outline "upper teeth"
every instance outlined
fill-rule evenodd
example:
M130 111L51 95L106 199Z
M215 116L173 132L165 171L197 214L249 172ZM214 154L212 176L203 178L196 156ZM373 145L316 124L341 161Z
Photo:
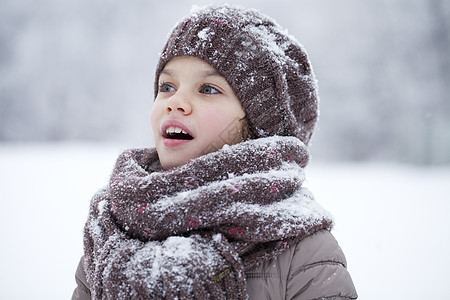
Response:
M187 134L188 134L187 132L182 129L178 127L170 127L166 129L166 134L180 133Z

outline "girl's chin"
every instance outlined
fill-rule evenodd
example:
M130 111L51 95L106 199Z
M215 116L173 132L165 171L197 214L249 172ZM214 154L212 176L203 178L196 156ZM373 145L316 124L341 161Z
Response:
M164 170L168 170L179 167L189 162L192 159L175 159L167 158L166 160L162 159L160 162Z
M180 148L180 151L174 151L175 149L173 148L169 149L173 151L167 151L167 147L166 149L159 149L158 154L162 167L166 170L178 167L183 165L187 163L200 155L196 155L196 153L191 153L184 151L183 152ZM187 149L182 149L185 150Z

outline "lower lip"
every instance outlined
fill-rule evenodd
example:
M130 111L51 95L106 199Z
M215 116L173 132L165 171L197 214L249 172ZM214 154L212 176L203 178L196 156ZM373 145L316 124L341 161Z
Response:
M163 142L165 146L172 147L173 147L185 144L192 141L192 140L173 139L164 138L163 137Z

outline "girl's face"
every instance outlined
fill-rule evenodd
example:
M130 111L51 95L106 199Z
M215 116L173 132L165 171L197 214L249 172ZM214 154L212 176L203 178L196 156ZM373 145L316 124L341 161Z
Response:
M238 98L229 84L212 66L198 58L186 56L174 58L166 64L159 78L159 89L151 113L151 121L156 147L161 164L164 169L168 169L182 165L192 159L219 149L225 144L234 144L242 141L241 120L245 118L245 113Z

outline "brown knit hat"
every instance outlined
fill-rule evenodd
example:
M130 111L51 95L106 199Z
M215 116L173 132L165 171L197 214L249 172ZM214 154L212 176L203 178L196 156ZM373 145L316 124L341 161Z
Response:
M209 6L201 8L194 8L189 15L180 21L172 31L163 50L156 70L155 85L155 97L157 96L159 75L166 64L175 56L195 56L207 62L226 78L240 100L246 113L250 131L257 137L264 137L276 135L297 137L308 145L318 117L318 89L313 71L305 50L298 41L272 19L256 11L237 6L225 5L223 6Z

